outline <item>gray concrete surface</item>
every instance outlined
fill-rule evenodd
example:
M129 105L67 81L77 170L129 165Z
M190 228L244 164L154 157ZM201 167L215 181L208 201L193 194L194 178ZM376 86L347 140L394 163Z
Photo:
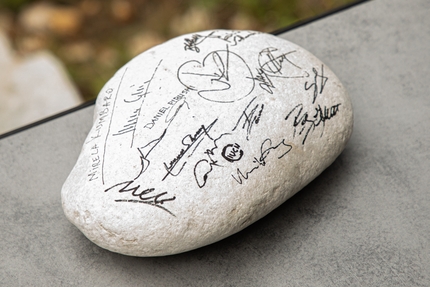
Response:
M215 244L179 255L155 258L133 258L105 251L87 240L63 215L60 202L60 189L75 161L91 124L92 106L0 140L0 286L430 286L430 96L427 88L430 71L430 2L426 0L375 0L311 23L281 35L311 51L335 71L350 92L355 109L355 130L346 150L324 173L296 195L264 218L241 232Z

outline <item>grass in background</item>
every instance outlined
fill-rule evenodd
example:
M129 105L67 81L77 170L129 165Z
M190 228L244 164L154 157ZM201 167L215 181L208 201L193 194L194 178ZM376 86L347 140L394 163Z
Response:
M117 70L137 54L153 46L179 35L196 31L218 28L229 29L248 29L269 32L282 28L304 19L309 18L354 1L354 0L185 0L66 0L49 1L28 0L1 0L0 5L0 14L10 22L6 29L18 51L23 54L29 53L39 49L49 49L65 64L72 78L85 100L94 99L102 87ZM45 16L47 23L38 30L25 22L24 18L41 6L53 8L38 11L40 17Z

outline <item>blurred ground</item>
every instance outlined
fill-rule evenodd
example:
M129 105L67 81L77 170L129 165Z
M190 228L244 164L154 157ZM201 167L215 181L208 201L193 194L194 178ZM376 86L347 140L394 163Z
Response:
M0 30L6 32L15 51L21 56L40 50L48 49L62 61L84 100L94 99L103 85L118 69L138 53L178 35L195 31L215 28L238 29L250 29L268 32L287 26L299 20L311 17L354 1L352 0L239 0L235 1L225 0L64 0L49 1L26 0L0 0Z
M0 135L4 133L74 107L85 101L94 99L102 87L117 70L136 55L153 46L179 35L196 31L219 28L228 29L248 29L269 32L288 26L298 21L318 15L354 1L352 0L156 0L0 0Z

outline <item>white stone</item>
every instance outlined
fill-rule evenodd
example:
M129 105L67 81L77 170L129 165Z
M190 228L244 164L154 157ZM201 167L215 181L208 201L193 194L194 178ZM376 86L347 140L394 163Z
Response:
M350 99L339 80L328 67L308 52L296 45L272 35L249 31L234 31L216 30L181 36L142 53L120 69L101 91L96 102L93 126L84 144L80 157L62 189L62 202L66 216L93 242L111 251L134 256L158 256L179 253L213 243L239 231L267 214L301 189L328 167L343 150L352 132L353 119Z

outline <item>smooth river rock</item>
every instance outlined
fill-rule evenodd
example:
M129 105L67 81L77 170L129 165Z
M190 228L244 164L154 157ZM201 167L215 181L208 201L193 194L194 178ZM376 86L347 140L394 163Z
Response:
M134 256L163 256L188 251L220 240L241 230L270 212L305 186L330 165L343 150L352 132L353 118L351 102L341 82L326 65L301 47L272 35L251 31L214 30L181 36L153 48L139 55L119 70L100 92L95 107L93 127L85 141L78 160L62 189L62 205L67 218L96 244L111 251Z

